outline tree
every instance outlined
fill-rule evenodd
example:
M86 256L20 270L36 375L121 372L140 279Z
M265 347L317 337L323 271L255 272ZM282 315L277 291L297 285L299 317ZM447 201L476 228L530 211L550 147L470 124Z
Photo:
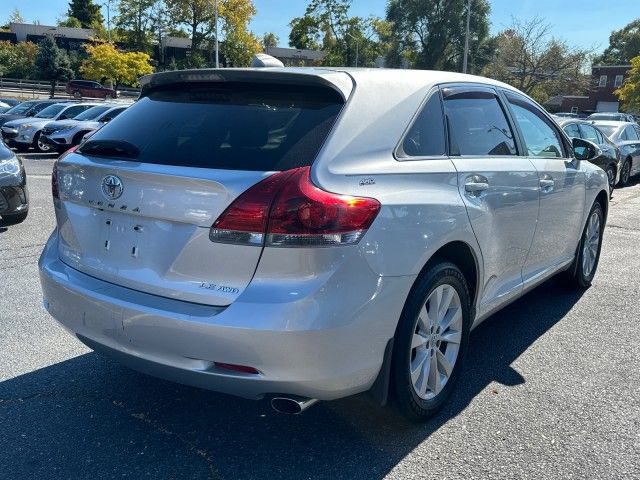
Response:
M484 70L483 74L510 84L542 102L554 95L582 92L588 88L590 79L583 72L590 52L582 49L569 47L566 42L550 37L550 26L537 17L527 22L514 19L510 28L498 34L495 39L496 45L493 57Z
M386 18L391 24L391 47L386 61L392 66L400 66L406 60L412 68L462 71L462 66L465 41L465 32L468 1L464 0L390 0L387 7ZM479 72L487 60L485 56L489 39L489 19L490 7L487 0L473 0L470 21L469 63L468 72Z
M264 34L262 39L262 43L265 48L265 49L269 47L277 47L279 42L279 39L277 35L276 35L272 32L268 32Z
M36 78L37 74L35 65L35 61L38 51L38 46L32 42L20 42L16 44L6 41L0 41L0 77L4 76L12 78L29 79Z
M375 17L364 18L348 16L352 0L311 0L308 5L304 16L295 18L290 22L291 30L289 36L289 43L296 48L321 49L326 53L322 63L326 65L349 65L372 66L377 58L385 53L385 44L379 40L389 24Z
M215 31L213 4L212 0L165 0L168 15L176 26L181 25L188 27L192 44L191 47L194 52L201 49L203 41L211 35Z
M248 25L252 17L256 14L256 10L252 0L219 0L219 14L223 20L222 31L224 37L224 41L222 45L222 52L230 65L237 67L249 66L254 56L258 53L262 51L262 46L259 40L253 33L248 30Z
M594 64L623 65L629 64L632 58L640 55L640 19L636 19L621 29L612 32L609 38L609 45L600 56L594 59Z
M81 28L82 28L82 24L81 23L77 18L70 16L66 17L66 18L58 20L57 24L62 27Z
M618 96L626 111L640 111L640 56L636 56L630 60L631 66L626 79L622 86L614 92Z
M52 99L55 95L55 87L58 81L67 81L73 78L73 71L70 66L70 62L66 52L58 48L54 39L50 36L46 36L39 44L39 49L35 59L35 64L39 75L44 79L50 81L50 96Z
M91 28L96 23L103 24L103 17L101 11L100 6L94 3L93 0L70 0L67 16L76 18L80 23L83 28Z
M154 9L158 0L120 0L118 4L118 14L114 19L115 26L119 31L119 35L129 48L139 51L150 51L151 45Z
M14 8L9 17L8 22L9 23L25 23L25 21L18 8Z
M88 55L88 59L84 60L80 69L85 78L101 81L108 80L112 81L116 90L121 83L133 86L137 85L140 76L154 72L150 62L150 58L148 54L141 52L119 52L112 43L101 43L94 45L85 45Z

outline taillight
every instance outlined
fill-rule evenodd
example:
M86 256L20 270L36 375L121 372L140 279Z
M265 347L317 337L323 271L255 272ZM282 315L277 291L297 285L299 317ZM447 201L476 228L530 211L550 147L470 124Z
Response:
M73 146L62 154L58 159L54 162L53 167L51 179L52 195L54 199L59 199L59 184L58 173L57 168L60 161L64 159L64 157L73 152L79 147L77 146Z
M380 208L379 202L371 198L340 195L324 191L314 185L310 179L310 166L274 174L255 185L239 196L223 213L213 225L210 231L210 238L213 242L289 247L346 245L357 243L372 223Z

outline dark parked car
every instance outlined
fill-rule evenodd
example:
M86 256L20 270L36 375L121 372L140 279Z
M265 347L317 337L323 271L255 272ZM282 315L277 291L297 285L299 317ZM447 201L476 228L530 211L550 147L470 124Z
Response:
M25 171L20 159L0 140L0 216L2 219L0 226L10 225L20 223L26 219L28 212L28 193L26 183L26 176Z
M571 118L556 117L556 121L570 138L580 138L591 141L598 146L602 152L590 161L604 170L607 174L611 193L616 185L620 180L620 176L622 171L622 157L619 150L613 142L597 127L588 121Z
M64 101L53 99L49 99L45 100L31 100L23 102L11 108L4 113L0 114L0 126L4 125L7 122L23 118L32 117L48 106L58 103L62 103Z
M605 121L597 120L592 122L616 145L620 152L622 160L622 165L620 179L620 185L627 185L632 177L636 175L640 175L640 127L636 122Z
M67 83L66 92L76 98L88 97L91 98L102 98L104 99L117 97L117 92L112 89L104 87L99 82L84 80L72 80Z

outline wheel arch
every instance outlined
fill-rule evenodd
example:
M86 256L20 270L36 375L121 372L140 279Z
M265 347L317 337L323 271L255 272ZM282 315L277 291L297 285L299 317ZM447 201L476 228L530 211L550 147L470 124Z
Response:
M604 219L606 224L606 222L608 213L609 203L609 196L608 196L606 191L605 190L601 190L597 195L594 200L595 202L599 202L603 209Z

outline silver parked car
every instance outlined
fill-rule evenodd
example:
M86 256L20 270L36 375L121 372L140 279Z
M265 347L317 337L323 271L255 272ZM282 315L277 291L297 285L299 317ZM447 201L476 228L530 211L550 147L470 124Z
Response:
M427 418L445 402L459 377L471 330L496 311L563 270L568 282L585 289L596 273L608 206L608 184L605 172L587 161L598 148L584 139L569 140L539 105L512 87L488 79L447 72L323 68L258 68L164 72L143 78L141 97L136 103L56 163L52 181L57 225L39 261L45 308L90 348L110 355L135 369L179 382L249 398L271 397L275 409L296 414L315 402L369 391L383 404L391 392L408 417Z
M617 147L620 151L623 162L620 177L620 184L624 186L628 184L631 177L640 174L640 126L632 122L598 120L593 122Z
M126 109L129 105L121 105L105 104L89 108L72 119L65 120L49 123L43 128L41 133L43 141L50 145L55 150L61 152L81 143L85 134L94 130L109 122Z
M45 108L32 117L24 118L10 121L5 123L1 128L3 137L19 150L25 150L32 147L39 152L47 152L51 150L51 146L42 139L42 129L50 122L68 119L71 119L86 110L96 105L91 103L79 103L65 102L63 103L55 103Z

